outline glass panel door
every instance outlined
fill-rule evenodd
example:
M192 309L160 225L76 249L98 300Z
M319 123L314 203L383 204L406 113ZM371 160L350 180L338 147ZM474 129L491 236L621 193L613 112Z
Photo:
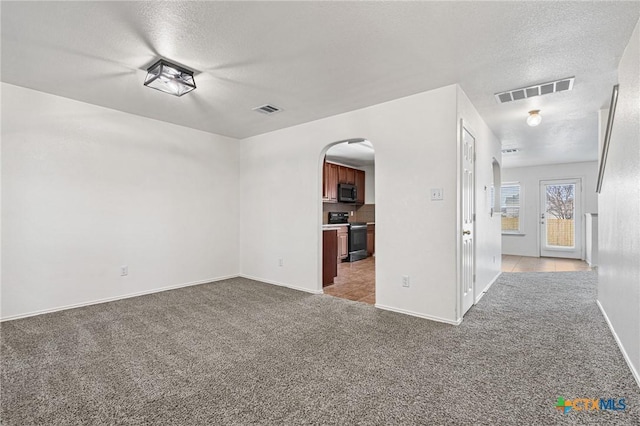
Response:
M541 256L550 257L581 258L582 254L581 233L582 214L580 204L581 187L579 178L559 181L542 181L540 186L541 200L540 216L541 232Z

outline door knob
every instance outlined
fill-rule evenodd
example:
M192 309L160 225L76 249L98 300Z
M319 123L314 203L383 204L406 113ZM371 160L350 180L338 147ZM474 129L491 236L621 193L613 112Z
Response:
M470 235L471 233L471 231L469 230L465 230L467 231L463 231L463 235Z

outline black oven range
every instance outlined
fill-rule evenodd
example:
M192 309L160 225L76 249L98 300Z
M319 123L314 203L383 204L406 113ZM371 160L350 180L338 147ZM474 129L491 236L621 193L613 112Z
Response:
M349 212L328 212L328 224L348 224L348 255L345 261L352 262L363 259L367 257L367 227L366 223L356 222L348 223Z

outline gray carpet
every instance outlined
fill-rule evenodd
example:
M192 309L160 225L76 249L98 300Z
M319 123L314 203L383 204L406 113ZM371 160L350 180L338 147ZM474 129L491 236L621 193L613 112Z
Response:
M640 424L640 393L595 303L596 273L590 272L504 274L458 327L375 309L368 305L321 295L312 295L244 279L235 279L2 323L2 421L4 425L141 424L197 425L208 424ZM567 398L626 398L627 408L624 412L570 412L564 415L554 408L558 395Z

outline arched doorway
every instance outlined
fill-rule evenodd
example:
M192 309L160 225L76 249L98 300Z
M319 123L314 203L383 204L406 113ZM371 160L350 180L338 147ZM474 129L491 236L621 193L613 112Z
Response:
M363 138L354 138L328 144L321 157L322 205L321 223L322 229L322 280L322 287L325 294L337 297L375 305L375 151L371 142Z

